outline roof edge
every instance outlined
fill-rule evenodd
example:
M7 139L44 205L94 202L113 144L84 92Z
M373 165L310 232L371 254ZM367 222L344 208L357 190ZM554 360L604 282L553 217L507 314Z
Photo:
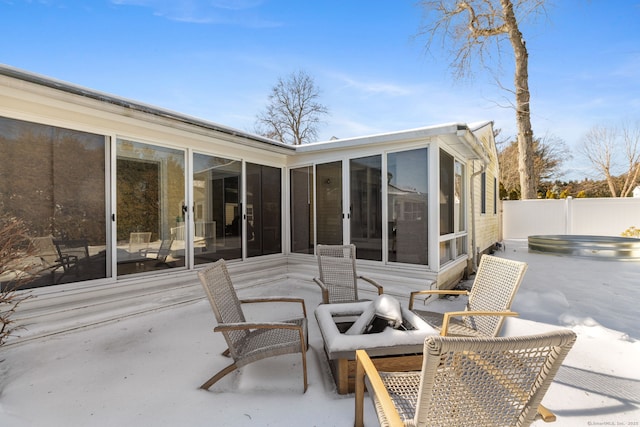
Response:
M125 98L91 89L46 76L26 71L0 63L0 75L12 78L86 98L155 116L180 122L185 124L223 133L230 135L249 139L281 148L293 150L294 146L253 134L202 119Z

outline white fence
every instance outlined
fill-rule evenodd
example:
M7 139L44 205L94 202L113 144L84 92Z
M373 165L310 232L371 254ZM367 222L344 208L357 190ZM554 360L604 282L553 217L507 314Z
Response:
M578 199L569 198L565 199L511 200L502 201L502 231L503 239L524 239L531 235L551 235L555 234L584 235L618 236L632 226L640 229L640 198L582 198Z

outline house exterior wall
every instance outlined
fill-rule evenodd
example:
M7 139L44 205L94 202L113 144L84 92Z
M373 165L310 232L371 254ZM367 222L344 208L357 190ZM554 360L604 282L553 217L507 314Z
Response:
M32 308L38 312L45 300L58 306L59 290L66 295L77 294L73 299L81 306L101 295L106 298L117 298L113 288L102 285L118 282L139 290L142 295L157 283L160 288L170 289L175 281L194 284L193 270L199 267L187 260L185 268L160 272L148 275L116 276L115 250L108 247L116 242L114 226L109 219L116 203L114 190L116 161L115 144L120 140L128 140L185 152L185 198L188 202L194 197L190 182L192 156L196 152L280 169L282 173L282 252L250 258L246 256L231 265L232 272L247 286L290 277L310 279L315 275L317 267L314 256L307 254L292 254L289 245L291 218L288 173L293 168L342 161L346 168L350 159L380 155L383 172L390 153L424 149L428 150L428 184L429 188L428 263L414 264L359 260L359 270L389 284L389 292L393 294L394 286L402 296L407 289L418 289L432 281L449 286L459 279L473 254L472 245L484 249L495 241L497 216L479 214L478 177L471 176L482 160L472 160L479 157L474 144L482 141L484 151L495 151L493 139L480 132L480 137L471 135L466 125L450 124L420 129L292 147L212 123L149 107L78 88L62 90L63 84L16 78L9 73L0 73L0 116L8 118L101 135L108 137L106 153L105 176L107 195L107 255L109 272L106 278L54 286L35 290L42 298ZM443 264L439 261L438 204L438 154L441 147L466 166L465 196L467 213L466 241L469 246L452 260ZM382 237L385 241L382 253L388 252L389 218L385 217ZM497 157L491 155L487 171L497 177ZM387 189L382 185L382 211L387 215ZM349 174L343 168L343 182L349 181ZM185 236L185 246L194 242Z
M477 266L479 262L478 254L490 251L494 244L500 240L500 226L501 222L499 204L499 168L497 152L492 126L485 126L474 132L488 154L490 161L484 167L477 161L471 162L474 207L472 214L475 219L474 238L471 243L473 247L471 249ZM483 192L485 203L485 212L482 212ZM485 176L484 185L482 177L483 171Z

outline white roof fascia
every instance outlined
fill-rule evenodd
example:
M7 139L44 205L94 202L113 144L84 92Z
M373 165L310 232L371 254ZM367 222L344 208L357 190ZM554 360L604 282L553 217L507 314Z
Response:
M194 117L83 87L19 69L0 63L0 76L4 76L41 87L60 91L102 104L111 105L140 113L138 118L150 120L155 119L167 120L178 125L199 129L204 133L217 132L235 137L237 143L257 148L286 154L319 152L355 148L362 146L372 146L403 141L417 141L435 137L456 136L465 148L464 152L487 163L489 162L489 157L481 144L473 134L470 128L476 130L493 122L479 122L472 127L463 123L449 123L413 129L313 143L309 143L295 146Z
M154 117L176 122L182 125L199 128L208 131L218 132L239 138L236 142L252 146L262 145L262 149L271 150L275 148L278 152L286 152L290 154L294 151L294 147L290 145L264 137L212 122L158 107L90 89L59 80L15 68L4 64L0 64L0 76L4 76L39 86L56 90L83 98L141 113L141 116Z
M475 155L477 159L481 160L485 166L491 162L490 157L485 148L482 144L472 132L468 126L466 129L459 129L457 135L467 146Z
M387 144L391 142L418 140L449 134L455 135L459 128L466 125L458 123L450 123L407 130L397 131L366 136L341 139L305 144L296 146L296 152L305 153L318 151L347 149L365 145Z

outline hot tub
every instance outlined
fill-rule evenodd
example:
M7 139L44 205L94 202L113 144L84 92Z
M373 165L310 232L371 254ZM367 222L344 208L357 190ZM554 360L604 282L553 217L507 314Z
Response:
M528 237L528 243L529 251L590 258L594 258L606 260L629 260L636 261L640 260L640 239L624 237L612 236L570 235L535 235Z

